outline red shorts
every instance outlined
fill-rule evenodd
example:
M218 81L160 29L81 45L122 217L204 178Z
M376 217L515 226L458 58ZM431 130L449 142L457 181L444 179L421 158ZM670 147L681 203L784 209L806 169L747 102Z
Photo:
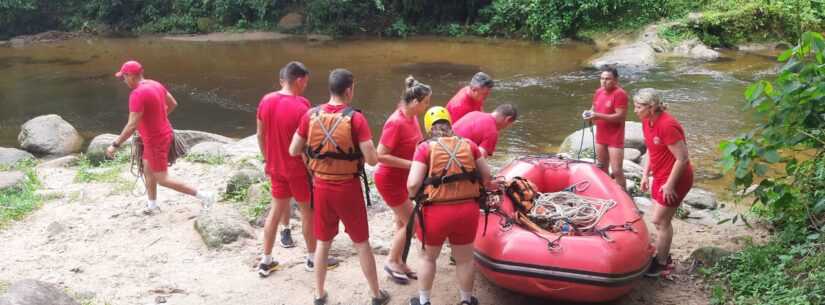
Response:
M600 125L596 129L595 138L595 142L599 144L614 148L624 148L624 143L625 137L624 130L624 126L615 126L614 124L596 123L596 125Z
M423 239L419 220L415 218L416 234L418 239L423 241L425 245L434 246L441 246L448 237L451 245L463 245L472 243L475 238L480 214L478 204L472 200L464 203L455 204L433 205L424 207L423 211L424 227L424 235Z
M278 198L280 199L293 197L298 203L308 203L310 198L309 182L306 174L296 174L293 176L288 176L280 173L270 174L271 188L271 193L274 198ZM301 171L301 173L305 173L305 171Z
M167 135L169 136L153 139L143 139L143 160L153 172L165 172L168 168L168 156L172 141L172 135Z
M330 241L338 234L339 220L343 223L346 231L354 244L366 241L369 237L366 208L360 180L356 178L342 182L329 182L318 179L314 179L313 186L314 209L313 210L314 232L317 240Z
M657 204L667 207L678 207L687 194L693 186L693 172L688 167L680 178L675 187L675 191L677 196L677 200L669 204L666 203L664 196L661 190L662 187L667 180L667 178L659 179L654 178L651 187L651 196Z
M408 200L407 181L408 173L409 171L384 170L380 168L374 173L374 180L376 188L381 196L388 206L393 207L399 206Z

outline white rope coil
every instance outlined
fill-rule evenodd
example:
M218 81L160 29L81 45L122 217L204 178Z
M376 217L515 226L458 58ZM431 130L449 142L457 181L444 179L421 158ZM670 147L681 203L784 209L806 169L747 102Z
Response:
M609 210L616 205L615 201L595 198L577 195L571 192L560 192L540 193L534 202L534 206L529 215L530 219L538 225L547 230L553 232L561 232L564 225L574 226L569 231L585 231L592 230Z

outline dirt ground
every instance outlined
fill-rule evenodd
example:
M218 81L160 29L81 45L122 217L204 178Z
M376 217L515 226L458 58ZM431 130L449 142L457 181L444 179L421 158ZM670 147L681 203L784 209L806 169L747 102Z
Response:
M31 216L4 229L0 237L0 283L30 278L56 283L77 294L94 299L93 304L155 304L160 300L173 305L218 304L272 305L277 304L311 304L314 276L303 268L304 244L299 235L299 221L292 221L297 247L290 249L275 248L274 256L286 266L268 278L260 279L253 268L260 252L262 229L256 229L257 240L242 240L220 250L208 250L192 226L201 208L195 199L161 188L159 196L162 214L145 217L136 213L144 204L143 197L122 191L110 184L74 184L75 168L42 168L37 171L47 191L59 194L60 198L49 201ZM610 304L673 304L688 305L709 303L700 280L687 273L690 251L702 246L716 246L728 249L740 247L736 241L759 232L735 225L703 226L676 220L676 233L672 253L680 265L672 279L645 279L628 295ZM368 304L369 297L354 251L346 235L338 235L331 253L345 262L328 274L329 304ZM170 170L171 176L182 178L201 188L219 190L216 186L225 184L230 169L227 165L210 166L182 161ZM476 293L482 304L519 305L560 303L526 297L494 286L479 274L476 278ZM392 214L384 209L370 212L371 243L377 250L376 260L380 268L385 258L387 241L391 235ZM457 304L458 295L454 280L454 266L448 265L446 253L439 262L432 304ZM405 304L417 290L416 285L398 286L379 273L381 285L393 295L392 304ZM411 264L414 268L418 263L413 255Z

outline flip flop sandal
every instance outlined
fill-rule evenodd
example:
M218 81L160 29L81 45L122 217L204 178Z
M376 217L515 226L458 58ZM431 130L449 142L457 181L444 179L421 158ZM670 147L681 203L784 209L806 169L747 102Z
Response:
M412 271L408 272L406 272L405 275L406 275L408 279L413 280L418 280L418 277L416 272Z
M389 266L385 265L384 268L385 271L392 281L393 281L398 284L404 285L408 284L410 279L407 276L404 272L401 272L392 270Z

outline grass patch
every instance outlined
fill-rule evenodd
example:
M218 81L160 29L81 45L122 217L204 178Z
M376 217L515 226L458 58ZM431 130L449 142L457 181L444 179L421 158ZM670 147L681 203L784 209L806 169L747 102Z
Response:
M226 157L221 155L214 155L192 154L187 154L184 158L186 161L198 163L203 163L211 165L221 165L226 163Z
M0 191L0 229L10 222L21 219L33 211L41 206L43 201L41 197L35 193L41 184L36 174L35 167L36 161L24 161L8 169L18 170L24 173L26 177L25 181L20 185L16 187Z
M92 182L116 184L112 191L113 194L124 193L132 190L134 182L122 177L122 173L129 170L129 155L125 153L122 154L118 154L116 158L112 160L107 160L97 163L92 161L85 156L81 156L77 166L78 170L75 178L75 182L82 183L90 183Z
M825 304L825 239L820 233L811 233L803 229L787 229L773 237L771 241L763 245L750 244L740 252L724 259L715 266L700 271L712 282L711 295L711 304L716 305L728 304L803 305Z
M10 285L8 282L1 280L0 281L0 295L2 295L6 293Z

